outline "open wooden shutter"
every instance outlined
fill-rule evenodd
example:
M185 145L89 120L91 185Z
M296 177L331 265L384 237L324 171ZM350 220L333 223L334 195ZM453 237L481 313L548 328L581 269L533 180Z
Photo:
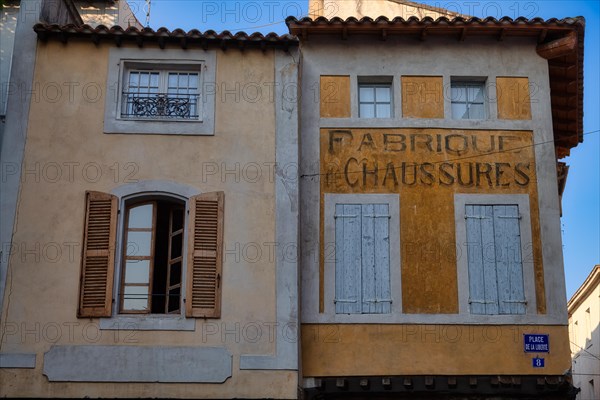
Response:
M80 284L80 292L78 312L78 317L111 317L116 235L117 207L117 197L106 193L87 191L86 196L86 208L84 232Z
M188 232L188 251L186 297L186 316L190 317L213 318L219 318L220 314L222 259L224 211L224 192L211 192L192 197L190 202Z

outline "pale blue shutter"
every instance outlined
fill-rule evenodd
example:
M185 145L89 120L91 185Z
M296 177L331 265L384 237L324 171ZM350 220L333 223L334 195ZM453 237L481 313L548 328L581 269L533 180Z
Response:
M467 205L465 211L467 239L468 244L467 248L469 283L469 300L471 313L492 315L499 314L525 314L525 301L524 297L518 207L502 205L495 206Z
M336 256L335 279L335 303L336 313L358 314L362 313L367 314L391 313L391 303L389 247L389 204L336 204L335 214Z
M361 205L341 204L336 204L335 213L336 258L335 277L335 303L336 313L361 313L361 288L362 290L361 279L362 258L361 239L362 235L361 228Z
M471 312L475 314L498 314L498 292L497 288L494 231L493 206L466 205L466 214L468 249L468 255L470 290L470 296Z
M362 313L376 314L391 313L390 273L389 268L389 204L364 204L362 210Z
M514 205L507 206L503 205L501 206L494 206L494 226L496 250L496 260L498 287L499 314L525 314L525 305L521 251L521 247L518 206Z

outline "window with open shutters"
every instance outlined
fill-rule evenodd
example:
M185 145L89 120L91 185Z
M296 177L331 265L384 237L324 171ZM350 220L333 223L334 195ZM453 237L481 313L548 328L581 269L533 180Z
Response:
M335 313L340 314L391 314L390 263L390 252L389 227L390 215L389 204L349 204L337 203L335 207Z
M526 302L524 292L523 267L521 246L520 217L518 205L490 205L468 204L465 207L469 285L469 298L470 310L472 314L526 314Z
M221 269L222 257L224 193L220 192L202 194L189 198L187 202L174 198L144 197L125 202L122 212L122 233L117 235L117 208L118 198L109 194L89 191L86 195L86 214L80 292L79 317L111 317L113 297L117 297L119 314L181 314L184 308L186 317L220 318ZM118 235L122 241L121 267L118 282L118 297L113 292L113 279L115 268L115 251ZM186 219L186 205L189 215ZM183 241L187 235L187 244Z

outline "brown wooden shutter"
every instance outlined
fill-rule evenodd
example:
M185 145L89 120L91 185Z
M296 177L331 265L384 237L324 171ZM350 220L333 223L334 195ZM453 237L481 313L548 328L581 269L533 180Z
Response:
M222 258L224 211L224 192L213 192L199 195L191 198L190 203L188 231L188 251L186 297L186 316L190 317L213 318L219 318L220 314Z
M106 193L87 191L86 196L86 208L83 245L78 317L111 317L116 235L117 207L117 197Z

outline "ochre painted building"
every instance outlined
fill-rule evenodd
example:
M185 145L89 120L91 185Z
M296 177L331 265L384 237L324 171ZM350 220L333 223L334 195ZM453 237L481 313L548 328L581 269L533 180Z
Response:
M314 18L288 19L289 31L299 37L301 44L303 97L301 112L301 271L302 371L305 394L310 398L425 396L429 398L513 398L519 394L539 398L564 398L570 394L570 359L560 229L560 192L565 182L557 178L557 161L581 140L581 92L583 20L480 19L445 15L440 18L388 18L366 13L409 2L314 2ZM339 13L327 14L329 3L336 3Z
M297 178L282 174L276 163L297 163L297 110L294 91L297 86L297 40L286 35L238 35L129 28L80 25L53 25L47 22L27 27L33 38L33 94L27 98L30 112L10 113L11 106L22 100L16 95L9 99L10 143L4 150L23 148L22 159L9 162L15 169L4 169L12 155L3 152L3 171L11 178L3 181L3 218L15 217L10 246L3 246L3 293L0 384L1 397L182 398L296 398L298 385L296 257L277 243L297 243ZM4 213L9 193L16 193L15 214ZM15 125L26 128L21 136Z

